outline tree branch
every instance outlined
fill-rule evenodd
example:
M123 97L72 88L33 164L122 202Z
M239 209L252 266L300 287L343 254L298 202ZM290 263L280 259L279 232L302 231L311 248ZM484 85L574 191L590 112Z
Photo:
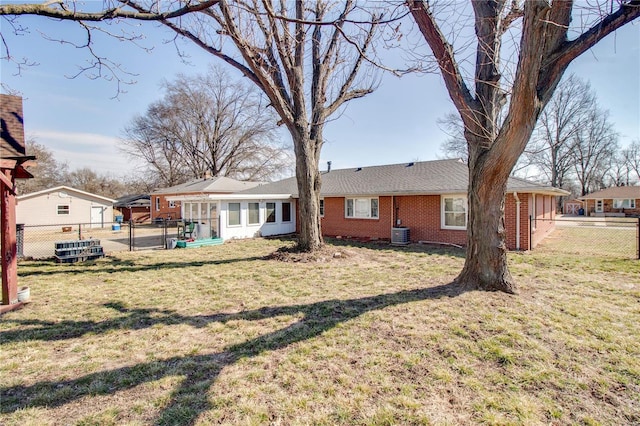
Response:
M461 114L466 124L469 124L473 118L470 112L475 109L475 101L470 92L463 79L457 63L455 60L452 47L448 42L437 25L433 16L426 2L422 0L409 0L407 4L414 19L425 39L429 45L436 59L441 70L444 81L450 96L456 108Z
M0 16L5 15L37 15L65 20L82 21L102 21L123 18L146 21L159 21L179 17L194 12L203 10L216 4L221 0L203 0L193 4L187 3L185 6L168 12L160 13L133 11L125 10L120 7L114 7L98 12L92 13L66 9L63 2L50 2L39 4L8 4L0 5ZM117 0L124 8L131 4L125 0ZM58 5L58 8L51 5Z
M566 41L560 45L545 58L538 79L538 89L540 93L540 98L544 99L550 96L549 89L551 87L551 94L555 85L550 82L558 81L564 71L573 60L595 45L598 42L608 35L624 25L640 17L640 0L633 0L621 4L620 8L615 12L608 15L603 19L573 41Z

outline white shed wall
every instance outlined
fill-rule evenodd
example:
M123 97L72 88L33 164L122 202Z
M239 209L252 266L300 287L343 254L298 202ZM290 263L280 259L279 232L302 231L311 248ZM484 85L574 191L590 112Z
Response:
M94 199L68 191L57 192L47 193L21 200L19 200L16 206L16 222L27 225L48 225L87 224L91 223L91 217L92 207L100 207L102 210L103 223L97 226L103 225L106 226L113 222L113 209L112 205L102 200ZM58 206L69 205L69 214L58 214Z

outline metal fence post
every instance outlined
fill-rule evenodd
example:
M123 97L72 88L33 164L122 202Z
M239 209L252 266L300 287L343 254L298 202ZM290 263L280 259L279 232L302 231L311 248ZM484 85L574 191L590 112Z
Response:
M167 245L168 227L168 223L169 223L168 219L163 219L163 227L162 236L163 246L166 250L168 248Z
M78 227L78 240L82 240L82 224L79 224Z
M133 251L134 244L133 243L133 221L131 218L129 221L129 251Z

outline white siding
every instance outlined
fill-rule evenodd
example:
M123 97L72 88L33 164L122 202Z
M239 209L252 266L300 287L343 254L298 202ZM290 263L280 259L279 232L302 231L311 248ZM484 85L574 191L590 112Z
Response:
M40 225L87 224L91 223L91 215L92 207L99 207L103 208L103 215L105 226L109 226L113 219L113 209L111 204L99 199L92 199L91 197L69 191L56 191L54 192L41 194L36 196L18 200L16 208L16 222L21 224L30 225ZM64 215L58 214L58 206L69 206L69 215Z
M239 200L221 201L220 218L220 237L224 239L250 238L262 236L282 235L295 232L296 228L296 210L295 201L290 199L282 199L278 200ZM240 225L229 225L228 219L229 203L240 203ZM259 202L260 217L259 223L250 225L248 223L248 207L250 202ZM266 223L266 211L267 203L275 203L276 219L274 223ZM291 209L290 222L283 222L282 213L282 203L290 203Z

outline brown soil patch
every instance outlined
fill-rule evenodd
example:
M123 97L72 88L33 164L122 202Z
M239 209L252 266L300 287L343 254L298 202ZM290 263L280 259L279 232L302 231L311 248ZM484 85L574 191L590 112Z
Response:
M334 246L325 245L318 250L311 252L302 252L297 250L296 247L282 247L264 258L268 260L275 260L283 262L319 263L324 263L333 261L349 259L355 254L343 248L338 248Z

